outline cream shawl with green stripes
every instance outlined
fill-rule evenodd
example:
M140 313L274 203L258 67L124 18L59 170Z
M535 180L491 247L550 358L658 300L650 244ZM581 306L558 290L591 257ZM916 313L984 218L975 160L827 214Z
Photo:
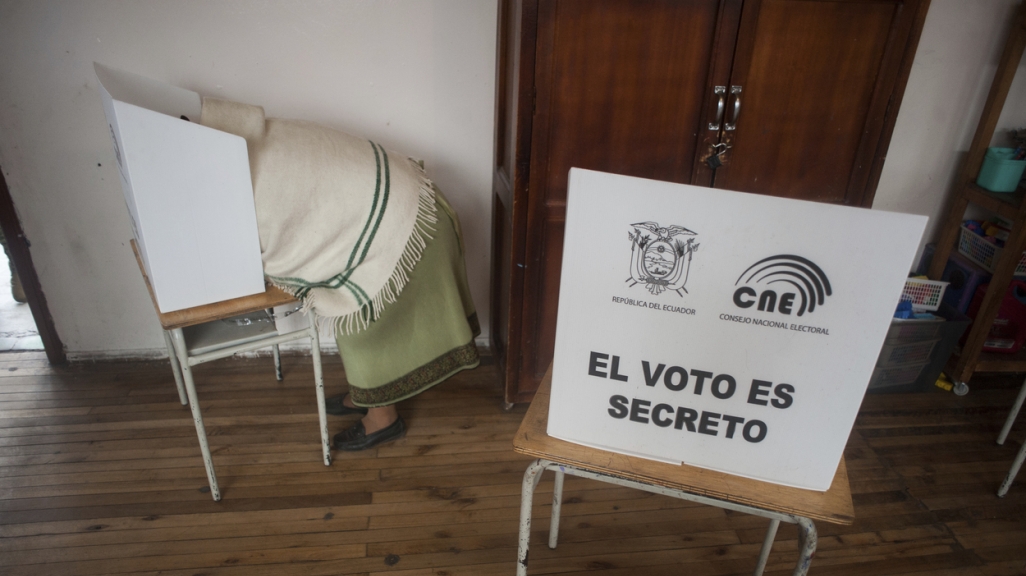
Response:
M265 276L280 288L301 298L306 309L311 310L336 333L356 333L378 317L384 307L397 298L419 258L436 221L433 189L419 164L408 158L385 150L379 144L307 122L264 118L263 108L205 97L200 121L203 125L244 137L247 141Z

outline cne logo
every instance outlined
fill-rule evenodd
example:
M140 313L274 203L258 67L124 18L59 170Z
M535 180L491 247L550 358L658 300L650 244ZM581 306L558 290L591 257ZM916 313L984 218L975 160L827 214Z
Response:
M640 222L632 225L633 231L628 233L628 238L632 245L630 269L630 276L626 281L631 282L630 287L643 283L652 295L658 295L667 290L676 292L680 296L687 292L685 285L688 280L692 258L699 245L695 240L696 233L681 226L673 225L664 227L655 222Z
M746 309L757 305L758 311L775 312L787 315L794 313L798 316L813 312L817 305L823 305L827 296L832 294L830 282L821 268L810 260L796 255L784 254L769 257L758 261L743 272L734 285L740 285L733 294L733 301L736 306Z

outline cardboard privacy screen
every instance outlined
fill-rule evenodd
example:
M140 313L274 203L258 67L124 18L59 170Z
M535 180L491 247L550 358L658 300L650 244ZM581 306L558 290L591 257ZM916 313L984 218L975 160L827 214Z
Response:
M824 491L830 487L927 220L922 217L710 189L573 169L570 178L548 432L552 437L611 451L674 463L687 464L794 487Z
M200 125L201 100L199 94L133 74L94 64L122 187L137 244L160 310L168 312L263 292L265 287L246 142L243 138Z

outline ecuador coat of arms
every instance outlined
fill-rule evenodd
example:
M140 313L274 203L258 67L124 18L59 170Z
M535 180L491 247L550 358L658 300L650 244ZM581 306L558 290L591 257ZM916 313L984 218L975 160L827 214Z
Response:
M632 247L629 282L631 287L642 283L655 296L669 289L682 296L687 292L685 285L688 280L692 258L699 245L695 240L696 233L682 226L674 225L664 227L654 222L640 222L632 225L633 231L628 234Z

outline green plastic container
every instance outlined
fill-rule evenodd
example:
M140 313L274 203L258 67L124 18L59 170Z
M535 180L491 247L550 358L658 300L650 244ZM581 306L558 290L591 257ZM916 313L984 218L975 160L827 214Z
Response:
M1015 151L1013 148L991 147L986 152L981 170L976 182L980 186L993 192L1012 192L1016 190L1026 167L1026 160L1013 160Z

